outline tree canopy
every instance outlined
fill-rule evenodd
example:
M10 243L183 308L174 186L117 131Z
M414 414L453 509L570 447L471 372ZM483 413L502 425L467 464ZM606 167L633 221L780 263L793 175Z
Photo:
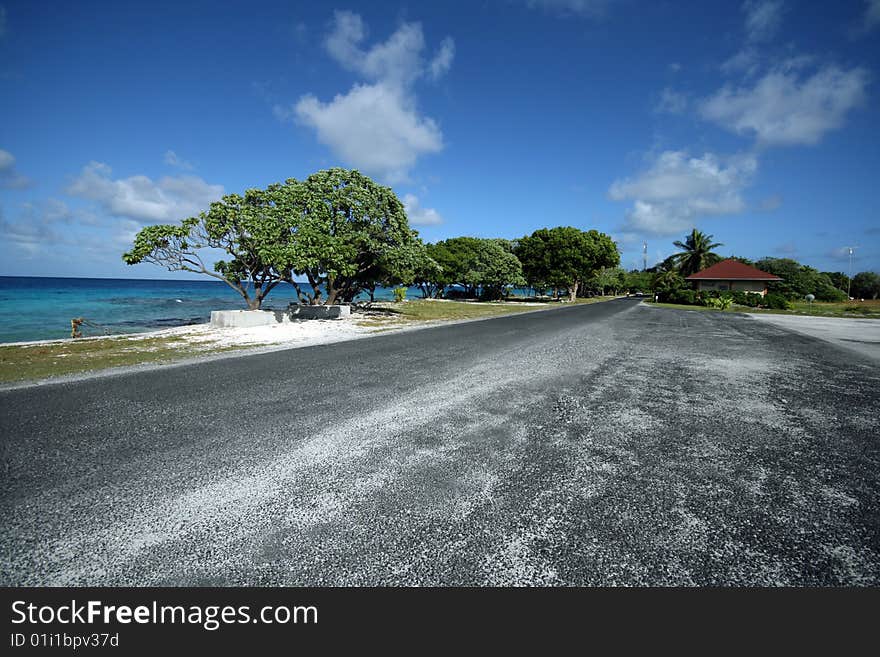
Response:
M864 298L877 299L880 294L880 274L873 272L861 272L852 277L851 294L857 298Z
M783 281L773 281L768 284L769 291L778 293L790 299L802 298L808 294L813 294L818 301L840 301L845 300L846 294L835 287L830 278L826 275L811 267L801 264L793 259L766 257L757 261L755 265L758 269L781 277Z
M269 188L282 212L286 239L267 243L262 251L263 257L275 267L307 278L311 291L305 289L291 278L302 301L311 304L349 302L362 290L381 284L411 283L425 253L416 233L410 229L403 205L391 189L377 184L357 171L335 168L314 173L302 182L292 179Z
M249 309L258 309L266 295L281 282L290 278L289 268L279 267L264 257L264 244L286 240L284 227L278 216L278 210L267 193L261 190L246 190L245 195L230 194L211 204L210 209L198 216L183 220L180 225L158 225L148 226L139 231L135 238L133 248L123 255L123 260L130 265L147 262L163 266L172 271L184 271L204 274L221 280L241 295ZM199 252L207 248L223 250L230 258L215 262L212 269L208 269Z
M242 295L249 309L259 309L265 296L283 280L293 285L301 302L311 304L351 301L360 291L374 289L376 285L410 284L428 256L416 233L409 228L404 207L391 189L378 185L357 171L335 168L315 173L302 182L294 179L262 189L247 190L243 196L231 194L210 205L210 209L177 225L147 226L137 234L133 249L122 256L126 263L153 262L174 271L191 271L221 279ZM204 263L198 251L205 248L222 249L230 258L216 262L212 271ZM304 287L295 278L305 276L310 286Z
M458 285L464 287L466 295L475 296L479 290L484 297L499 298L507 286L524 284L521 264L517 257L510 251L509 244L504 240L467 237L457 237L438 242L427 246L427 254L437 268L430 263L426 265L430 271L424 272L418 282L426 296L436 296L442 293L443 289L451 285Z
M582 231L574 227L556 227L551 229L540 229L518 241L515 251L522 264L524 275L530 286L537 288L556 288L567 289L571 300L575 299L579 286L594 276L601 267L616 267L621 259L617 247L608 235L594 230Z

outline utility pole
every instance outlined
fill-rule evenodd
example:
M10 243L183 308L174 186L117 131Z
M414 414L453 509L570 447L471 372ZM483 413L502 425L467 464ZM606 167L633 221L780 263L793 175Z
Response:
M852 268L853 258L853 253L854 249L859 248L854 246L850 246L849 247L845 247L848 251L849 261L848 280L848 284L847 295L848 301L851 297Z

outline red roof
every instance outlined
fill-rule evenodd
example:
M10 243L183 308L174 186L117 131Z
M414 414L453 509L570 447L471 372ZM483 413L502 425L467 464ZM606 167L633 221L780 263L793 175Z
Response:
M701 271L686 277L686 280L758 280L767 281L782 280L781 278L753 267L744 264L734 259L726 259Z

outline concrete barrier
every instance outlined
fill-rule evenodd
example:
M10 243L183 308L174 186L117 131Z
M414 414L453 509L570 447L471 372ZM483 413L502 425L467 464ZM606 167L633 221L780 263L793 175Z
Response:
M291 304L289 307L290 319L335 319L350 316L350 306L344 305L314 306Z
M212 328L238 327L245 328L275 324L281 321L276 315L276 311L250 310L224 310L220 311L211 311L211 317L210 324Z
M337 305L329 306L306 306L291 304L287 310L234 310L212 311L210 325L214 328L246 328L269 325L280 323L287 323L293 320L318 319L337 319L350 316L350 307Z

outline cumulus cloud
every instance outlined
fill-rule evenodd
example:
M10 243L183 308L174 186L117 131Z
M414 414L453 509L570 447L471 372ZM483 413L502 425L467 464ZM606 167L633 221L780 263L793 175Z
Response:
M164 162L170 166L183 170L191 170L194 168L191 163L181 158L172 150L166 150L164 157Z
M312 94L305 94L290 108L276 106L273 113L281 120L292 119L315 130L318 140L329 147L335 155L348 164L392 183L406 181L409 171L422 155L438 152L443 148L442 132L435 120L420 113L413 87L416 81L424 78L437 80L450 69L455 53L454 41L447 36L429 62L424 56L425 42L420 23L404 23L385 41L365 48L368 30L360 15L346 11L337 11L324 45L331 57L344 68L358 74L368 81L357 83L346 93L324 102Z
M31 184L30 179L20 174L16 169L15 165L16 159L10 152L0 149L0 188L11 189L19 189L27 187Z
M430 63L429 70L431 79L437 80L448 72L451 66L455 53L455 46L454 42L450 37L446 37L441 43L440 48Z
M741 6L746 15L745 20L746 39L751 42L761 42L770 40L775 34L780 24L784 3L780 0L748 0Z
M686 110L688 105L688 99L686 94L674 90L666 86L662 91L658 102L654 110L659 113L680 114Z
M0 216L0 233L5 241L12 244L18 249L29 255L34 255L54 245L72 243L72 239L67 235L70 225L75 224L94 225L95 217L86 211L72 209L62 201L54 198L50 198L38 203L28 202L21 204L17 219L12 222Z
M808 77L800 74L797 69L802 66L792 66L771 71L756 81L754 85L735 88L728 85L701 103L700 112L703 117L739 134L754 135L760 143L771 145L816 144L828 132L841 126L847 113L865 102L869 73L861 68L844 70L829 64Z
M114 216L138 221L142 223L176 221L198 213L223 195L225 189L220 185L211 185L199 177L190 175L175 177L165 176L155 181L144 175L138 175L122 179L112 179L112 169L106 164L94 161L87 164L66 189L70 195L96 201L105 212Z
M749 185L757 168L757 160L753 155L743 154L723 158L709 152L700 157L693 157L682 151L665 151L658 156L647 169L634 178L615 181L609 190L610 199L618 201L633 200L633 205L626 217L624 231L665 235L672 235L693 227L697 220L705 217L741 213L746 207L741 195L742 190Z
M421 155L440 151L443 147L442 134L436 123L430 118L421 116L416 109L413 99L400 93L396 87L383 84L367 85L356 85L347 95L337 95L331 102L323 103L311 94L302 97L293 108L300 122L315 129L320 142L330 147L337 156L357 168L369 173L380 175L392 184L407 180L409 170Z
M411 194L406 194L402 199L410 225L437 225L443 223L443 218L434 208L421 208L418 196Z

